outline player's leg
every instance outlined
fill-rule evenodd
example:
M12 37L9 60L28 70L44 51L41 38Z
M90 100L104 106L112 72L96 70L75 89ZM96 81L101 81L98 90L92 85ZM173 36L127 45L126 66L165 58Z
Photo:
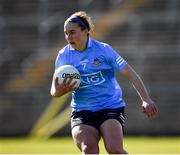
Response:
M128 153L124 150L123 145L123 130L121 125L118 120L114 119L110 119L106 120L101 126L100 129L104 142L105 147L108 153L111 154L124 154Z
M74 140L74 141L78 147L81 151L82 153L89 154L97 154L99 153L99 149L98 145L100 138L100 134L98 129L97 128L97 124L95 120L97 120L96 119L93 112L86 110L84 111L80 111L78 112L74 111L71 116L71 122L72 136Z
M128 153L124 150L123 145L123 127L125 122L124 111L124 107L120 107L122 108L112 109L107 109L100 112L99 111L99 116L101 121L100 124L101 124L100 127L101 134L103 138L105 146L106 149L108 153L113 154L117 153L119 154L124 153L122 154Z
M99 154L99 148L98 144L100 139L99 131L94 127L88 125L84 125L83 124L76 126L72 128L72 136L75 143L81 151L82 153L87 154Z

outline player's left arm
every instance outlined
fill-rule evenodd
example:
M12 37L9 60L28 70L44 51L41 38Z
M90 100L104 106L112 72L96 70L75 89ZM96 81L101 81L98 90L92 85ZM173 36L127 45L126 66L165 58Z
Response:
M130 81L140 97L142 101L142 110L149 118L153 118L157 115L158 109L157 111L157 107L153 100L151 99L147 90L141 78L140 77L128 63L121 71L120 74L124 76L128 81Z

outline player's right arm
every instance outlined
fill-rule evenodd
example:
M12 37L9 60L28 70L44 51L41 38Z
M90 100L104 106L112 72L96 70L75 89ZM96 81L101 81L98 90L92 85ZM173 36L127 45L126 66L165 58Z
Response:
M58 82L58 78L54 76L56 75L54 73L51 86L50 94L54 97L60 97L69 92L75 89L74 88L74 87L76 83L73 83L71 84L72 79L68 78L65 78L63 82L64 83L59 84ZM65 46L64 48L60 50L56 58L55 63L55 69L56 69L61 66L65 64L66 64L66 55L65 57L66 50L68 50L67 46L66 48Z
M60 97L69 92L73 91L75 87L76 83L76 81L71 84L72 80L72 78L65 78L63 82L64 83L59 84L58 82L58 78L54 76L53 75L52 85L51 83L51 88L50 92L53 97Z

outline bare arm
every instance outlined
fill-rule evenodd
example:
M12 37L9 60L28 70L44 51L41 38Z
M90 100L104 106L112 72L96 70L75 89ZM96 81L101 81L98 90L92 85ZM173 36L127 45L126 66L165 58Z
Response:
M144 113L146 113L149 118L154 118L157 114L157 108L155 104L151 99L145 86L142 80L139 76L132 68L130 65L128 65L121 71L121 75L122 75L129 81L130 81L140 97L142 102L142 109Z
M76 81L72 83L72 80L74 79L69 78L65 78L62 84L59 84L58 82L58 78L53 76L53 78L50 92L53 97L60 97L69 92L73 91L75 88L74 86L76 85Z

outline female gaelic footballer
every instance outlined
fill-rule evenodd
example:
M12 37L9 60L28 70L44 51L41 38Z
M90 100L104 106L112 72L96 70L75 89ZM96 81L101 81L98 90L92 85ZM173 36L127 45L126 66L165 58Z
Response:
M90 37L90 33L93 29L93 25L90 17L85 12L81 11L73 14L64 22L64 29L65 37L68 43L64 48L60 50L57 56L55 64L55 69L63 65L69 64L75 66L79 71L81 75L81 85L76 90L74 87L76 83L71 83L73 79L66 78L62 84L58 84L58 79L54 77L52 82L51 91L51 96L59 97L67 93L72 91L72 98L71 105L72 109L71 122L72 136L77 147L85 154L99 154L99 148L98 144L101 137L103 138L104 144L106 149L109 154L123 154L127 153L123 146L123 128L125 119L124 118L124 112L125 104L122 98L122 91L115 77L115 71L119 72L119 76L123 76L130 81L139 95L142 101L142 111L150 118L154 118L157 113L157 108L155 104L151 99L141 79L128 63L108 44L97 41Z

